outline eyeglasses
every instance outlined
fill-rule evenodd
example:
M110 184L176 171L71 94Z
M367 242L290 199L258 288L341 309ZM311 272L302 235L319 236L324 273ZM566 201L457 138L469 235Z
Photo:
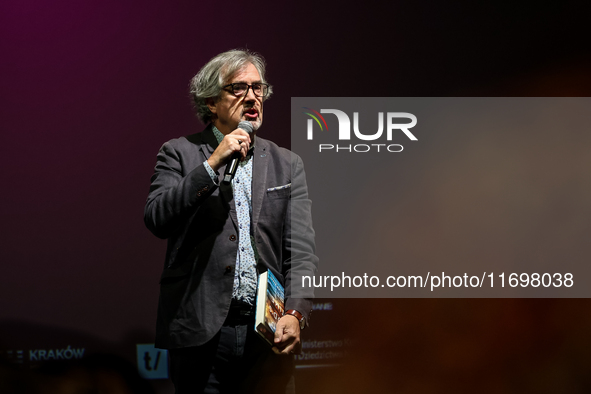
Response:
M232 83L222 87L222 90L226 88L231 87L233 94L238 97L243 96L247 96L249 88L252 88L254 95L260 97L264 97L268 94L269 90L269 85L265 83L254 83L250 85L246 83Z

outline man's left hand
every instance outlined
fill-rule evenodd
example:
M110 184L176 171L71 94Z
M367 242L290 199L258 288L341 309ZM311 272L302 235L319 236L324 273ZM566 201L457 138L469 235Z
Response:
M293 353L297 354L301 353L300 331L300 325L298 319L291 315L284 315L277 323L274 339L275 346L273 346L273 351L278 354L289 354Z

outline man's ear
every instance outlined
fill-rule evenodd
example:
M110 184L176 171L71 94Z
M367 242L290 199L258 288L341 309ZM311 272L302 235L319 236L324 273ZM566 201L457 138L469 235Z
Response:
M208 98L204 101L206 101L206 105L207 105L209 109L212 114L216 114L217 108L214 98Z

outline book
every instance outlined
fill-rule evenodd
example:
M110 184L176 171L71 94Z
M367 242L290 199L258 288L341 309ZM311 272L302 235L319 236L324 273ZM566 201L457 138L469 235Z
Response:
M256 302L255 331L272 346L274 346L274 335L277 323L284 313L284 288L270 270L259 275Z

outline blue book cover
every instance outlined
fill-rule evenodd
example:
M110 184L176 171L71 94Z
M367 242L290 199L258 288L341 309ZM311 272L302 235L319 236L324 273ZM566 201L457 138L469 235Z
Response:
M277 323L284 313L284 289L279 281L270 270L259 275L256 305L256 309L255 330L269 343L273 346L273 339Z

